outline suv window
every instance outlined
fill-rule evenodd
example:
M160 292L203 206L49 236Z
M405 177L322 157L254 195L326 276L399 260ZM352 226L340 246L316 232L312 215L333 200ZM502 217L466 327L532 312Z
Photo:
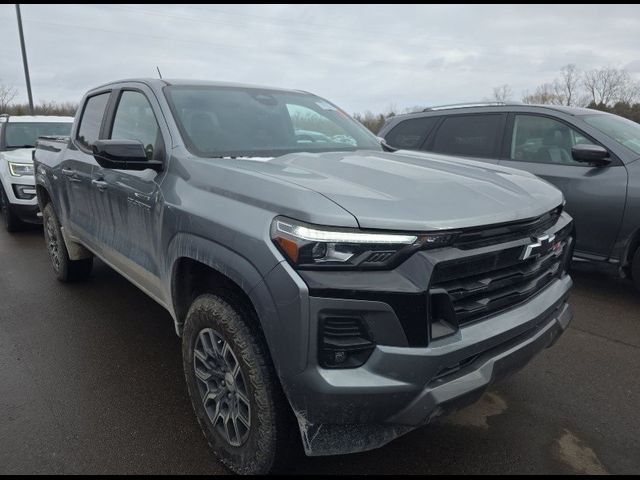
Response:
M432 149L435 152L456 155L489 158L496 157L496 149L500 136L500 128L502 124L503 114L478 114L476 115L459 115L451 116L445 119L436 134Z
M42 136L69 136L71 130L72 122L16 122L14 123L7 123L5 127L5 145L7 149L14 148L26 148L35 146L37 139Z
M405 149L419 149L425 139L429 134L439 119L439 117L429 116L431 117L425 117L405 120L396 125L387 135L385 139L388 144L396 148Z
M530 115L515 115L510 156L512 160L528 162L584 166L584 163L575 161L572 157L571 151L572 147L578 144L594 144L590 140L576 130L561 122L547 117Z
M133 91L124 91L121 95L117 108L110 137L111 139L126 140L136 140L141 141L145 148L148 160L157 159L161 156L162 149L160 145L161 136L159 126L150 104L146 97L141 92Z
M110 96L110 92L106 92L89 98L86 102L80 123L77 135L77 141L86 147L91 146L95 141L99 139L100 130L105 110Z

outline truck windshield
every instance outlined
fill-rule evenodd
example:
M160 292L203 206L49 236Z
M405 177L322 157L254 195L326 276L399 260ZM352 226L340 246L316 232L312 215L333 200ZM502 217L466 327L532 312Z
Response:
M604 134L628 148L636 153L640 154L640 124L615 115L598 114L583 117L584 121L600 131Z
M170 86L165 88L165 93L187 147L195 155L206 157L241 157L276 156L297 152L314 152L368 150L381 150L378 140L364 127L331 103L311 94L251 88L206 86Z
M25 148L34 147L39 136L66 136L70 135L72 124L71 122L18 122L12 123L10 122L5 125L5 142L6 148Z

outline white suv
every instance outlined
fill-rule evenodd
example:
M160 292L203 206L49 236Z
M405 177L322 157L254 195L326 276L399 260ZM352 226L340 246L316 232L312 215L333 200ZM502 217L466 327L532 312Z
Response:
M19 230L25 223L41 223L41 216L37 202L34 177L32 154L38 136L61 136L70 134L73 117L51 116L18 116L0 115L0 206L7 230L11 232Z

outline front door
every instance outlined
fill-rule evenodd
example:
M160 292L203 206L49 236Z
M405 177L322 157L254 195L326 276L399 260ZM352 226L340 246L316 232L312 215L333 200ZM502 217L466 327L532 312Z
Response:
M161 299L160 270L160 249L162 198L159 187L164 174L150 169L140 171L108 169L97 166L93 171L92 180L95 197L100 206L101 216L100 221L104 227L101 233L101 242L105 247L104 255L112 264L135 282L146 286L150 295ZM116 93L117 101L107 138L117 140L137 140L143 142L149 160L164 160L166 150L162 133L147 94L141 90L130 90L124 89Z

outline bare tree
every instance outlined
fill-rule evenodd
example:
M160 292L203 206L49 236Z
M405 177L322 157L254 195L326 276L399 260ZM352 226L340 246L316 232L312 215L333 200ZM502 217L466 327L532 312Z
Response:
M581 75L575 64L569 64L561 68L561 78L554 81L554 92L558 100L563 104L569 106L575 106L581 104L580 100L579 91L582 78Z
M522 100L524 103L531 104L550 104L559 105L564 104L563 97L558 95L554 84L546 83L537 87L534 93L532 94L525 93Z
M591 70L584 74L583 84L589 95L590 101L596 105L612 105L622 96L630 92L628 88L632 83L632 79L627 71L609 67Z
M495 101L502 102L507 101L511 99L513 94L512 88L508 84L504 84L493 88L493 98Z
M626 80L622 86L616 99L617 102L621 102L626 103L630 105L636 103L640 101L640 82L636 81L627 73Z
M4 113L9 105L11 104L16 97L18 93L17 89L13 87L5 85L0 83L0 113Z
M375 114L371 111L367 111L363 114L357 113L353 115L355 119L361 123L371 131L376 135L380 129L385 122L385 116L382 114Z

